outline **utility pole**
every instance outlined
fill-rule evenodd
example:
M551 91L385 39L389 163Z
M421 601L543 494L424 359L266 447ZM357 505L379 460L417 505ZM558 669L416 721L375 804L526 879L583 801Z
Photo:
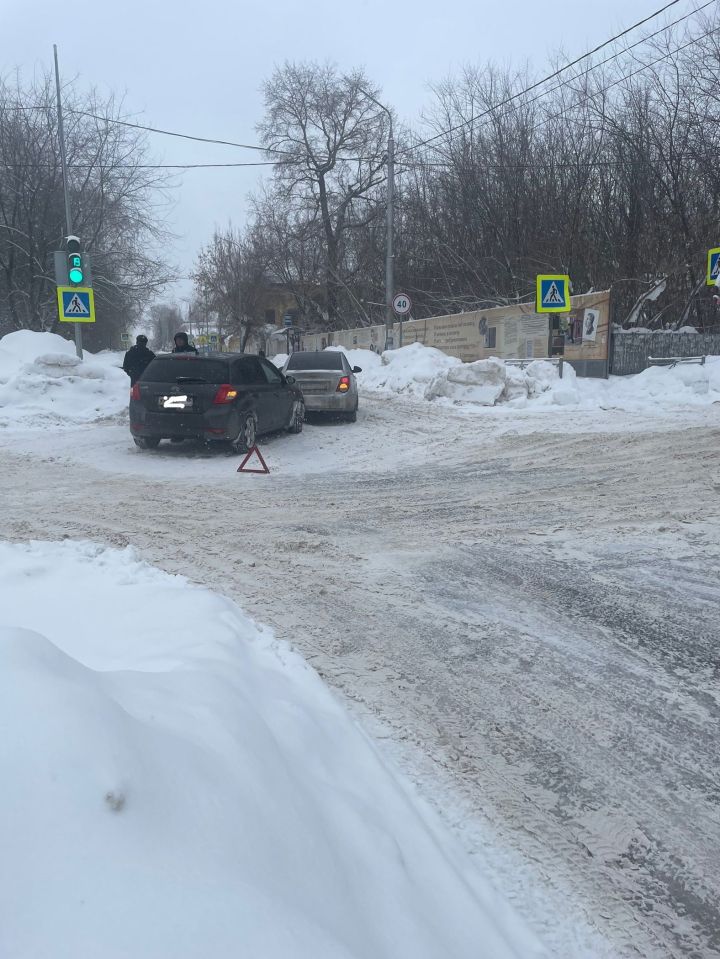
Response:
M385 349L389 349L393 335L393 321L394 317L392 304L394 295L394 256L393 249L394 215L393 207L394 199L394 149L393 120L391 111L366 90L359 88L361 92L387 114L389 121L389 129L387 153L387 183L386 206L386 251L385 274Z
M63 184L66 226L66 237L72 236L72 220L69 197L67 173L67 165L64 134L61 93L59 73L57 44L53 44L56 87L59 143L60 149ZM82 327L80 323L74 323L76 351L79 360L83 359L82 332Z
M394 215L393 205L394 197L394 144L392 116L387 110L390 121L388 143L387 170L387 197L386 220L386 315L385 323L386 327L386 350L392 340L393 320L394 272L393 233Z
M210 346L210 328L209 323L208 300L207 287L204 287L204 300L205 322L206 334L205 353L209 352Z

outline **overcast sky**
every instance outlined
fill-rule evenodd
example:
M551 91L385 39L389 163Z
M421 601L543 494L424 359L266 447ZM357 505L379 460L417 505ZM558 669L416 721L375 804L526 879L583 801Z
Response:
M538 77L557 50L574 57L662 6L660 0L606 0L599 4L557 0L479 3L475 0L354 0L350 4L332 0L256 0L252 4L241 0L136 0L77 2L70 0L0 0L0 62L6 72L19 67L25 76L52 67L52 43L58 43L62 75L102 90L125 94L127 110L136 114L139 122L196 135L257 143L255 126L262 114L261 83L285 59L335 60L341 67L363 66L404 121L414 122L431 101L430 87L467 63L529 64ZM259 171L251 169L199 170L183 173L169 222L178 238L170 255L183 273L188 274L199 246L210 238L215 225L244 222L247 194L258 183ZM199 144L153 135L150 141L155 157L167 163L228 162L263 158L247 151ZM184 282L168 294L187 295L190 283ZM688 3L673 7L673 17L686 11Z

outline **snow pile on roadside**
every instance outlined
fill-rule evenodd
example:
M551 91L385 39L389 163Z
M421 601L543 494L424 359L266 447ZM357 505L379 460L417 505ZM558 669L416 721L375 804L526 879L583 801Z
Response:
M670 409L685 406L704 406L720 402L720 357L708 357L704 366L697 363L679 364L673 367L651 367L639 374L628 376L611 376L608 380L580 379L576 380L576 396L573 402L585 409L613 409L642 412L650 412L656 409Z
M405 347L385 352L381 355L369 350L334 347L327 348L345 352L351 365L360 367L363 372L358 375L358 386L362 390L373 392L389 392L423 398L428 384L442 371L462 365L461 361L438 350L415 343Z
M529 959L545 953L454 844L386 768L367 739L301 658L253 623L230 601L139 562L131 551L69 542L0 546L0 771L7 788L0 789L0 902L0 954L18 959L52 955L55 959L140 959L251 956L255 959L438 959Z
M558 389L559 377L557 367L543 360L532 361L523 369L507 364L496 358L466 363L439 350L416 343L379 355L367 350L344 350L351 364L359 366L364 371L357 378L361 391L398 393L432 401L442 399L458 404L489 406L508 402L519 405L545 391Z
M362 358L356 355L352 361L364 370L359 382L363 388L375 391L386 391L424 398L429 384L435 380L437 376L453 368L462 366L461 361L436 349L416 343L398 349L385 352L380 356L369 351L352 351L356 354L363 353Z
M105 352L96 356L85 352L82 363L76 356L74 344L58 335L21 330L0 338L0 427L19 426L34 428L81 424L119 414L128 407L128 378L121 368L122 354Z
M497 357L453 367L437 375L425 390L425 398L431 400L442 397L458 403L488 406L510 402L514 406L524 406L527 400L549 390L557 390L559 379L558 368L551 363L540 360L532 361L526 368L508 365ZM571 368L568 373L574 377L574 372Z
M669 409L691 405L706 405L720 401L720 357L708 357L706 364L679 364L674 367L653 367L637 375L602 379L578 378L571 364L564 362L562 379L557 364L541 359L531 361L523 368L494 357L466 364L433 348L412 345L378 355L366 350L345 350L351 363L364 369L358 380L361 392L388 392L461 406L506 406L523 409L569 406L590 410L601 408L643 412L659 408Z
M541 408L567 406L589 410L600 408L639 412L647 412L659 408L670 409L684 406L705 405L720 401L720 357L709 357L705 364L679 364L674 367L652 367L639 374L624 377L612 376L607 379L579 378L570 363L564 363L562 379L556 365L544 360L534 360L522 369L494 358L451 368L438 375L425 392L425 399L445 398L456 404L493 406L508 405L515 408Z

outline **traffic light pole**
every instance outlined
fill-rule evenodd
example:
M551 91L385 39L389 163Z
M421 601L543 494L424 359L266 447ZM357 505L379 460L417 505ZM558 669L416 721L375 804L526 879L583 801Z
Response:
M58 123L58 130L60 150L63 185L66 226L66 233L68 237L72 235L72 220L68 190L67 169L60 83L59 74L57 45L53 44L56 87ZM82 338L82 327L81 323L75 323L75 340L77 356L82 360L83 355Z

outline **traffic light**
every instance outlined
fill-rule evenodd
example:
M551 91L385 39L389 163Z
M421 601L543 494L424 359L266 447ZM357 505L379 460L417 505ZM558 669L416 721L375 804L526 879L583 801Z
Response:
M80 249L80 242L77 237L71 236L67 238L67 246L68 254L67 258L68 266L68 281L71 286L83 286L85 279L85 270L83 260L83 256Z

